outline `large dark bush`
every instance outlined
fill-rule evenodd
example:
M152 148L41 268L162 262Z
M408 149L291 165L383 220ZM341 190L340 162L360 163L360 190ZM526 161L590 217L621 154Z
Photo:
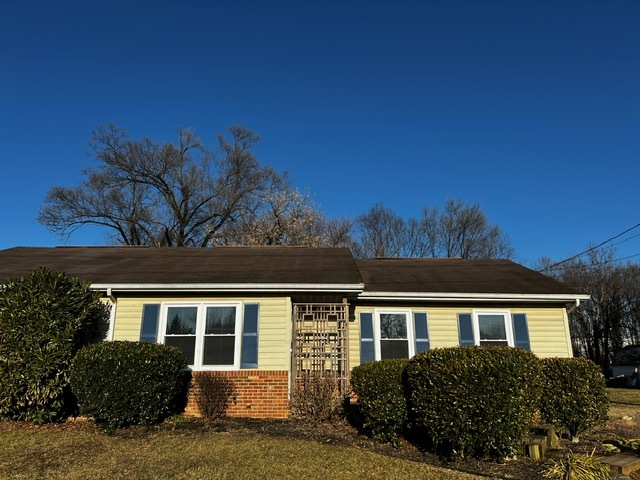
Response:
M108 307L101 302L99 294L90 289L89 283L43 268L17 279L11 280L0 286L0 417L39 423L56 421L64 418L75 410L75 398L70 394L69 379L69 366L77 351L83 346L97 338L102 324L106 324L109 312Z
M514 454L528 430L539 400L541 373L541 363L533 354L524 350L507 347L457 347L431 350L415 356L407 365L406 376L409 392L409 410L410 420L425 442L434 447L438 453L448 456L469 456L499 458Z
M111 428L126 426L134 424L147 425L156 423L168 416L177 412L178 406L184 406L186 362L182 353L178 348L159 344L116 341L90 345L79 351L73 362L71 372L71 384L73 392L77 397L80 413L94 418L96 422Z
M352 369L351 382L352 389L357 397L357 405L361 425L366 432L385 441L395 441L401 433L407 424L407 404L403 384L403 372L408 363L408 359L393 359L366 363Z
M547 358L542 360L544 379L543 395L541 399L540 412L544 421L554 425L559 429L566 430L574 441L578 441L580 433L592 427L607 422L609 403L605 380L599 366L590 360L575 358Z

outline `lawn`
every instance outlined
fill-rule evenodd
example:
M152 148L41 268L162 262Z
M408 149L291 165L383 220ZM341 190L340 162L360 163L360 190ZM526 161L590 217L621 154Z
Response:
M202 478L219 479L301 479L416 479L478 479L482 478L457 471L376 453L370 450L340 445L323 444L312 440L282 438L244 431L213 431L200 427L187 430L164 428L110 436L87 428L19 428L3 422L0 426L0 478L95 479L136 479L155 478L188 479Z
M172 424L168 423L150 429L138 427L119 431L114 435L101 434L89 421L72 421L64 424L39 427L0 421L0 478L32 478L63 479L110 478L144 479L151 478L183 479L200 478L223 479L372 479L459 479L506 478L528 480L541 478L541 462L521 458L503 463L464 460L444 468L435 457L423 454L407 444L394 448L374 442L360 435L346 423L315 427L302 422L226 419L211 427L195 420ZM610 389L611 408L609 423L585 434L579 450L589 450L606 438L628 439L640 437L640 390ZM640 480L640 474L633 474L631 478Z

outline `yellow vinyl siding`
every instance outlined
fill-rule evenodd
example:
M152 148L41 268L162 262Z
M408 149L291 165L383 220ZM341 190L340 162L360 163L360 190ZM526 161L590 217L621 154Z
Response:
M290 363L290 350L291 336L290 317L291 305L289 297L227 297L223 298L199 297L180 298L170 297L159 298L155 297L146 298L139 297L135 298L118 298L113 339L120 340L139 341L142 316L142 308L145 303L155 303L174 302L187 303L210 302L235 302L260 303L258 342L258 370L288 370Z
M470 313L474 310L486 309L482 305L458 307L437 307L414 305L390 305L386 304L375 306L358 306L355 310L356 320L350 325L349 342L351 368L360 364L360 347L359 316L360 312L371 312L379 308L389 309L396 308L427 312L430 349L459 346L458 324L457 313ZM526 308L503 306L491 308L508 311L512 314L523 313L527 315L531 349L538 357L572 357L571 347L565 308L556 307Z
M566 314L566 310L562 308L542 308L536 309L519 310L513 309L511 313L526 313L528 322L529 332L532 351L541 357L573 357L572 352Z

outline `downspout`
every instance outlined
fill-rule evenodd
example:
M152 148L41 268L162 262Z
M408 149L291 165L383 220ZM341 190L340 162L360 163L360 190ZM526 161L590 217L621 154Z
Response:
M574 305L571 306L567 308L567 314L568 314L572 313L575 309L579 307L580 303L580 299L576 297Z

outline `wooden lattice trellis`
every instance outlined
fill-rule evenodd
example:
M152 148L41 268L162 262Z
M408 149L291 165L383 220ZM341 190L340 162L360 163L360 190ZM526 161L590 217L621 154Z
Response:
M348 385L349 366L348 357L348 305L346 301L342 303L298 303L293 305L292 381L294 385L299 384L309 372L318 375L336 375L341 393L346 393Z

